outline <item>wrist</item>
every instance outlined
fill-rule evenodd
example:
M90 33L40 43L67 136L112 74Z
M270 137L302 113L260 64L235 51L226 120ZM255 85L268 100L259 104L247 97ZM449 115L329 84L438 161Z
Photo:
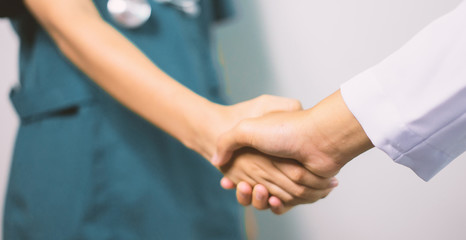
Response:
M225 106L210 102L206 100L196 112L194 117L187 118L188 124L193 131L192 131L183 143L189 148L197 152L205 158L210 160L215 152L217 140L221 133L227 130L224 126L226 121L228 120L227 116L227 106Z
M340 91L337 91L309 110L308 119L312 127L314 137L317 132L318 139L314 139L313 143L317 143L315 147L321 152L329 164L329 168L333 168L337 171L352 159L373 147L373 145L367 136L362 127L354 116L349 110L341 96Z

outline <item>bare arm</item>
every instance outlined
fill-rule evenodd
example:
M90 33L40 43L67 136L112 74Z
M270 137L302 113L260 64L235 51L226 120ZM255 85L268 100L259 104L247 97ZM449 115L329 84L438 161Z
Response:
M194 93L174 80L157 67L135 46L117 31L102 19L92 1L88 0L26 0L25 4L51 36L65 56L106 91L123 104L150 122L169 133L189 147L194 149L207 157L210 151L201 142L209 142L210 133L196 131L206 130L198 125L209 121L204 120L218 119L216 108L220 111L220 106L210 102Z

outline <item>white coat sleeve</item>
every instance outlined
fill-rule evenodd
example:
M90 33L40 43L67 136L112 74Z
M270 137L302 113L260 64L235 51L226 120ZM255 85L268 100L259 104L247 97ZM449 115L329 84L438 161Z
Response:
M410 168L425 181L429 180L454 159L466 151L466 1L462 2L456 9L430 24L399 50L377 65L349 80L341 86L341 92L344 100L350 110L359 122L374 145L388 154L394 161Z

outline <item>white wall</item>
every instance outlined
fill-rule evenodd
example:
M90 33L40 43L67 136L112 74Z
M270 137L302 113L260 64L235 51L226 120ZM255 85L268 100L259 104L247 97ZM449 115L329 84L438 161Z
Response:
M237 22L220 29L219 37L224 53L227 73L233 98L238 101L266 92L300 99L307 108L337 89L339 85L361 71L377 63L399 47L423 27L458 4L460 0L335 0L328 1L308 0L241 0ZM261 239L373 240L412 239L434 240L443 239L466 239L466 192L463 186L466 181L466 155L461 156L427 184L408 169L394 163L379 150L371 150L354 160L339 173L340 186L326 199L316 204L299 207L284 216L275 218L268 214L259 214Z
M381 60L396 49L429 22L454 7L460 0L336 0L328 1L306 0L239 0L238 20L222 28L218 34L224 54L229 90L233 99L237 101L263 93L272 93L300 99L307 108L338 88L341 83ZM463 186L466 181L466 158L464 154L428 183L424 183L406 168L393 163L382 152L371 150L349 164L339 175L340 185L328 198L316 204L299 207L284 216L276 217L266 213L259 213L261 239L309 239L328 240L343 239L348 240L421 239L426 240L449 239L466 239L466 192ZM17 43L6 22L0 20L0 193L4 192L13 142L17 121L7 97L10 86L16 81Z
M17 82L17 56L18 42L7 21L3 20L0 20L0 216L3 216L3 206L4 200L3 195L6 190L6 184L7 180L15 133L17 128L18 122L8 98L9 89ZM0 239L1 237L3 225L0 225Z

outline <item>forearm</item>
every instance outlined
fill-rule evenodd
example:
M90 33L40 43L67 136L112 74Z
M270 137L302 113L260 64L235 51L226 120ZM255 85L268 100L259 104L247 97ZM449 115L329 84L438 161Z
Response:
M210 156L198 141L200 126L215 118L214 109L219 107L196 94L174 80L153 64L142 52L111 26L102 20L91 1L48 1L54 3L43 3L44 1L31 1L27 4L67 58L101 87L124 105L144 118L173 136L188 146L205 155ZM57 6L48 7L52 4Z

